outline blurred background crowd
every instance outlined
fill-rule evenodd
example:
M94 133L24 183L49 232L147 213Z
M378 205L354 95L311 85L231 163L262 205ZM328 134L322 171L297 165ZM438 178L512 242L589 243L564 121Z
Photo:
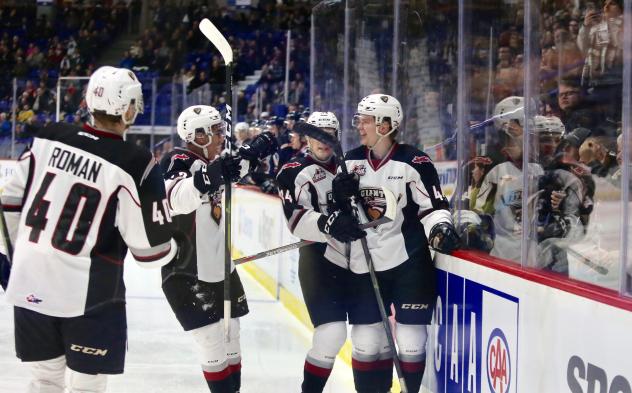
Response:
M13 156L43 125L51 121L84 122L87 118L83 96L86 79L58 79L62 77L86 77L101 63L133 69L143 84L146 112L138 118L136 141L152 148L158 157L173 147L173 125L181 109L199 101L222 109L225 102L223 61L197 29L200 20L207 16L223 31L232 32L228 39L235 53L234 98L237 143L245 142L264 129L277 135L281 151L265 163L251 181L267 192L275 192L274 175L286 160L305 151L305 140L292 132L293 124L309 114L309 109L336 111L346 133L351 128L348 113L363 95L381 91L398 96L404 107L403 139L429 152L448 181L449 191L464 247L613 288L618 286L621 239L621 197L624 186L622 121L623 69L623 5L621 0L543 0L525 18L525 4L519 0L465 2L468 13L460 26L457 1L411 1L401 6L401 22L394 19L392 3L368 0L359 2L259 1L253 6L222 6L213 1L60 1L44 16L35 2L2 2L0 12L0 156ZM399 34L395 46L388 38L393 30ZM351 28L344 15L358 21ZM459 48L459 28L466 30ZM355 139L349 131L344 144ZM311 24L312 8L319 13ZM310 33L317 37L310 49Z

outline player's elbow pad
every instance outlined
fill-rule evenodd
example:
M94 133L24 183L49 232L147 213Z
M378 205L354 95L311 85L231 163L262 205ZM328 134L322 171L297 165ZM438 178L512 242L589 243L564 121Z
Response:
M135 249L130 247L130 251L134 259L138 264L140 266L144 268L159 268L169 263L175 256L178 250L178 246L175 240L171 239L170 241L157 246L152 247L148 249Z

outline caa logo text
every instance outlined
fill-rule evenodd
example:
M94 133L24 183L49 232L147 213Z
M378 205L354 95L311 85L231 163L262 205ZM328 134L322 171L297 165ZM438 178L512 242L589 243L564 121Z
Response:
M495 393L508 393L511 379L511 360L507 342L504 334L501 329L495 328L491 333L487 348L487 377L491 391Z

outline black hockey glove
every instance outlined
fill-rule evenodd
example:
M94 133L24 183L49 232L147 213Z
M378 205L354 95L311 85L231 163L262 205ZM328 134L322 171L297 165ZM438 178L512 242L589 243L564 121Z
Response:
M484 251L484 252L489 253L493 247L494 241L490 234L487 231L481 224L467 223L462 223L457 228L457 234L460 239L460 248Z
M6 255L2 254L0 254L0 286L6 291L8 284L11 268L11 266Z
M237 182L240 177L241 164L240 166L241 158L238 156L223 155L225 156L220 157L222 171L222 175L224 179L230 179L230 182Z
M321 216L318 220L318 226L321 231L322 232L331 236L335 239L342 242L351 242L366 236L366 232L359 227L358 220L350 214L337 210L332 213L328 216Z
M537 228L537 238L539 242L549 238L563 238L567 236L570 231L571 227L571 222L569 218L556 215L552 215L547 223L543 225L539 225Z
M348 206L350 206L349 202L352 197L359 197L359 176L354 173L344 174L340 173L332 180L332 193L334 202L339 209L347 210Z
M193 180L194 187L202 194L213 194L220 188L223 183L222 172L222 163L220 158L206 165L202 166L199 170L194 173Z
M432 227L430 232L429 243L432 248L441 253L450 254L458 248L460 240L453 225L446 222L440 222Z
M242 158L252 161L262 159L274 153L278 148L278 144L276 139L272 133L268 132L264 132L256 136L251 143L242 145L239 149L239 153Z
M267 194L274 194L274 195L278 194L278 187L276 182L274 178L268 178L261 183L260 186L261 191Z

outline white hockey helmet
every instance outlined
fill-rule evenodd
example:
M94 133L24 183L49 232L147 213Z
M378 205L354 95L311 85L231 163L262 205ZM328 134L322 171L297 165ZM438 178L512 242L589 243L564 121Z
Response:
M195 105L185 109L178 118L177 123L177 132L181 139L203 149L205 156L207 153L205 147L211 144L211 140L213 133L213 126L220 125L223 133L225 130L225 124L219 111L212 106L200 105ZM195 140L196 132L202 132L210 137L205 145L198 144Z
M125 124L133 124L138 113L143 113L144 107L142 88L141 84L133 72L127 69L104 66L96 70L91 76L87 87L86 96L86 103L90 113L102 113L114 116L120 116ZM127 122L124 115L130 106L134 104L135 110L134 118Z
M339 122L337 118L333 112L312 112L306 122L317 127L322 128L327 128L334 129L337 138L340 130Z
M513 120L517 121L520 126L524 128L525 124L524 103L524 98L517 96L511 96L502 100L495 106L493 119L495 127L499 130L503 130L510 121Z
M536 135L541 135L546 134L548 135L561 137L561 136L565 131L565 126L559 118L555 116L549 116L535 115L533 124L534 126L534 131Z
M235 126L234 132L235 131L236 133L243 132L248 132L250 128L250 126L245 122L238 122Z
M402 122L403 118L403 113L401 105L396 98L385 94L372 94L363 98L359 103L357 107L357 114L360 114L374 116L377 125L381 124L385 118L389 118L391 123L392 131L398 129ZM354 122L354 128L356 125Z

